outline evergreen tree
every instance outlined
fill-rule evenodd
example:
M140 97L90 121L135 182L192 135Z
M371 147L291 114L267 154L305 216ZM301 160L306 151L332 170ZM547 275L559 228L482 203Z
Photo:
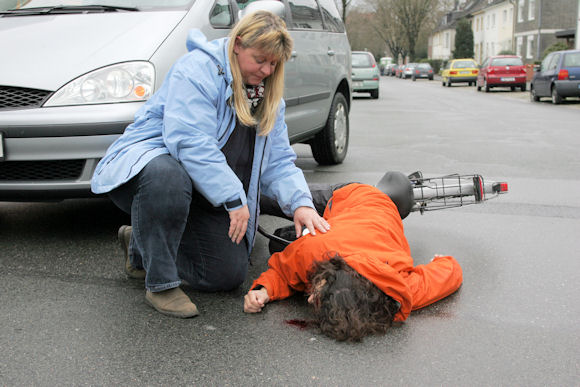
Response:
M453 58L474 58L474 43L473 32L471 28L471 24L465 19L460 19L457 24L456 30L455 45L455 49L453 52Z

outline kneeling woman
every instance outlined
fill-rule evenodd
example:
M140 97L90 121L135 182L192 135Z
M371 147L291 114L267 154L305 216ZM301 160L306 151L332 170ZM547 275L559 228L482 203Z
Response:
M92 180L92 190L96 193L108 193L116 205L131 215L132 227L124 226L119 231L119 238L126 251L125 271L129 277L145 278L146 302L163 314L180 317L191 317L198 313L197 308L179 287L183 279L194 289L205 291L232 290L244 281L257 227L259 192L275 199L286 214L293 217L297 230L305 226L313 232L327 230L328 224L314 209L310 193L301 170L294 165L295 154L289 144L284 117L283 89L284 63L291 56L292 42L282 19L268 12L259 11L243 18L232 30L230 37L208 42L201 32L193 30L186 43L189 51L174 64L160 89L136 114L135 121L109 149L97 167Z

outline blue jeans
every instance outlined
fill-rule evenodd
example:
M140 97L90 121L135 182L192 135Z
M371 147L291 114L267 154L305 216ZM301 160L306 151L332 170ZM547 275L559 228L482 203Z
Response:
M131 263L136 267L146 269L145 287L150 291L156 292L178 287L183 279L194 289L202 291L227 291L239 287L246 278L249 259L247 244L245 237L239 245L232 242L228 235L230 221L228 212L222 207L213 207L194 187L191 179L179 162L169 155L162 155L151 160L141 172L128 182L108 194L117 206L130 215L133 229L130 247Z

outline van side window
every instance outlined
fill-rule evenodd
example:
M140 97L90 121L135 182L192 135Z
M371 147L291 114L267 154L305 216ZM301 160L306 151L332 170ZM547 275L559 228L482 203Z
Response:
M213 27L226 27L231 26L233 21L232 12L230 4L228 0L217 0L214 5L211 11L210 16L210 22Z
M290 0L289 3L292 16L292 27L295 29L306 29L323 30L322 16L315 0Z
M341 16L336 7L333 0L319 0L320 5L324 19L325 27L331 32L336 32L341 33L345 31L344 25L341 19Z

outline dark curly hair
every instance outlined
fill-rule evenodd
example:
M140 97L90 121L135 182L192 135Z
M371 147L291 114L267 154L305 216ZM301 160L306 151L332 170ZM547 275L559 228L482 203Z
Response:
M340 341L359 341L366 335L381 333L385 333L390 326L399 308L399 304L393 299L378 288L370 281L351 268L340 255L328 253L328 260L316 261L308 274L310 284L310 293L314 295L313 302L315 318L313 322L323 334Z

